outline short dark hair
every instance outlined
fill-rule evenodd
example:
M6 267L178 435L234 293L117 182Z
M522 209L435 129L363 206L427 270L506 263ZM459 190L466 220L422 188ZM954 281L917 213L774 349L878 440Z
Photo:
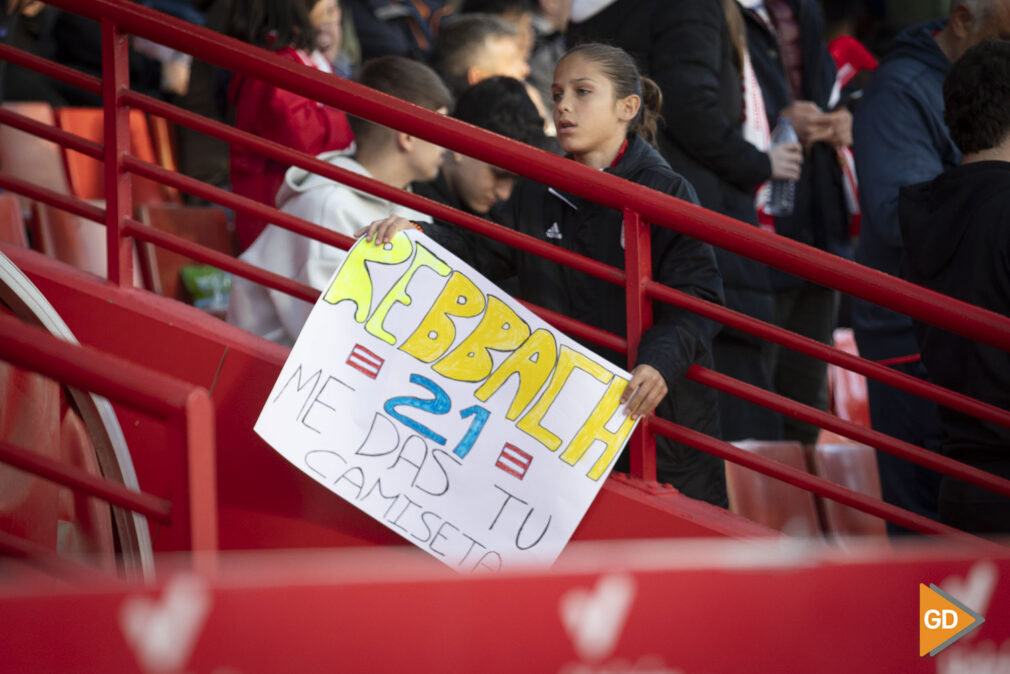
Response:
M463 0L460 13L484 13L498 15L514 13L535 12L539 8L538 3L534 0Z
M982 42L971 48L953 65L946 78L943 88L945 108L944 118L952 138L962 153L969 154L996 147L1006 140L1010 131L1010 43L1000 40Z
M453 117L460 120L523 143L542 148L545 146L544 121L529 96L523 83L513 78L505 76L495 76L486 79L466 89L458 98Z
M458 94L469 85L467 73L478 54L488 40L505 37L515 38L518 32L514 26L495 16L481 13L454 15L442 25L431 56L431 64L442 77L454 93Z
M453 101L452 95L437 74L429 67L417 61L397 55L386 55L365 62L354 80L360 84L411 103L433 110L452 107ZM349 114L348 119L358 147L371 142L378 132L385 131L386 127Z

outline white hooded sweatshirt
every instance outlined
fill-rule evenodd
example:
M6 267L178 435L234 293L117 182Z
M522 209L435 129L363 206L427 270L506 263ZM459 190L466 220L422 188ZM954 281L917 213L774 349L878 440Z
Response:
M276 203L280 210L336 232L351 236L374 221L396 215L418 222L430 222L429 216L292 166L285 175L285 181L278 192ZM239 259L322 291L346 256L345 251L270 224ZM234 277L228 313L228 322L253 333L287 346L292 346L313 307L308 303L242 278ZM366 169L343 151L320 153L319 159L364 176L370 176Z

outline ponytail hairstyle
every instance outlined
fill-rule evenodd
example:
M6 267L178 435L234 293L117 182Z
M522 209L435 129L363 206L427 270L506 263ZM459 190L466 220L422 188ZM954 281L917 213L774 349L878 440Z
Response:
M631 56L624 49L600 43L584 43L569 50L561 60L576 54L598 66L604 75L613 85L616 98L620 99L633 95L640 97L641 103L637 116L629 122L627 133L629 137L636 132L655 148L658 138L658 127L661 116L663 97L658 85L648 77L643 77Z
M744 58L747 51L746 25L741 11L735 0L723 0L722 5L729 33L730 40L733 50L733 61L739 73L743 74Z

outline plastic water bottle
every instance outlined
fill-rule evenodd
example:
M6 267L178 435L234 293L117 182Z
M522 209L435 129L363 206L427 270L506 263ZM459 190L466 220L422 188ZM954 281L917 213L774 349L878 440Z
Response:
M796 180L772 180L771 185L771 190L769 202L766 208L766 212L774 217L788 216L793 213L795 200ZM794 143L799 141L790 119L784 117L780 117L771 137L771 143L773 147L784 143Z

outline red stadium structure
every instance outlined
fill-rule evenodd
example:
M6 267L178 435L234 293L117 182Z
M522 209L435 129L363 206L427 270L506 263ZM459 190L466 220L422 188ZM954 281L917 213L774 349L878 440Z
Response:
M288 352L175 299L173 271L186 261L202 262L312 302L318 292L235 259L208 214L175 204L181 191L346 249L351 239L177 173L161 150L141 147L136 119L145 117L163 138L171 125L184 126L309 170L624 287L629 307L625 339L531 305L532 310L562 331L633 356L660 300L1001 426L1010 426L1010 413L657 284L649 273L649 226L664 226L1010 352L1010 320L661 194L305 67L125 0L56 0L50 4L102 23L103 75L97 79L8 46L0 46L0 58L103 96L101 131L73 125L73 115L23 103L0 107L0 188L19 197L0 209L0 359L0 629L0 672L549 671L572 672L686 672L775 671L961 672L1010 671L1010 549L885 504L873 486L873 447L1010 497L1010 482L870 430L852 416L824 413L696 366L688 378L825 428L818 447L733 445L653 417L641 424L630 442L631 473L610 477L554 567L461 577L419 553L398 536L296 471L253 432L253 425ZM137 93L128 87L128 35L148 39L623 211L627 262L615 269ZM656 481L655 433L727 459L732 511L694 501ZM922 593L934 584L985 620L937 655L920 654ZM880 517L930 536L892 545L881 535ZM105 198L84 198L72 188L88 170ZM30 249L17 215L30 207Z

